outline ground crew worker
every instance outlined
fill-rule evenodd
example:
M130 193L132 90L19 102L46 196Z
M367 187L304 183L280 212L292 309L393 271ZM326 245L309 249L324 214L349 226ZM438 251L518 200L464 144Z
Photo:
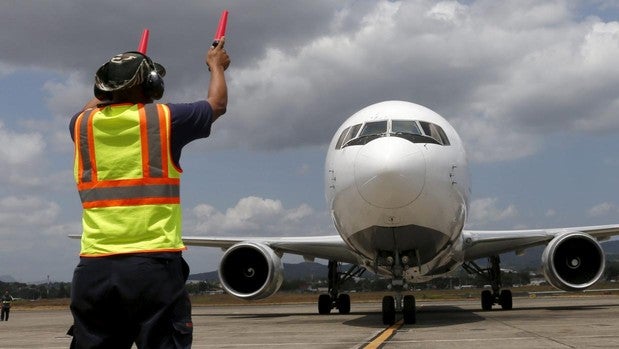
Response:
M209 136L212 122L225 113L227 104L227 88L224 73L230 63L223 38L217 46L209 48L206 58L210 79L206 99L195 103L177 104L154 104L164 93L163 77L166 69L140 52L127 52L115 56L95 73L95 97L70 121L70 131L75 144L74 174L83 209L80 261L75 270L72 283L71 308L75 323L68 332L74 336L70 348L130 348L134 342L138 348L190 348L192 339L191 305L184 287L189 270L180 252L185 249L181 237L181 211L179 193L181 170L179 163L182 147L192 141Z
M10 295L8 290L6 290L4 296L3 294L2 301L0 315L0 321L8 321L10 312L11 304L12 300L13 302L13 297Z

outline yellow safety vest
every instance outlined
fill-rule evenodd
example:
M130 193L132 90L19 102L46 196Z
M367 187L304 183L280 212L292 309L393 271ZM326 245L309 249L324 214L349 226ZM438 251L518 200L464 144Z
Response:
M172 159L170 143L171 127L170 112L167 106L162 104L119 104L86 110L77 117L74 129L75 148L74 175L83 208L81 250L80 257L95 257L131 253L180 251L185 249L181 236L180 175L182 171L176 167Z

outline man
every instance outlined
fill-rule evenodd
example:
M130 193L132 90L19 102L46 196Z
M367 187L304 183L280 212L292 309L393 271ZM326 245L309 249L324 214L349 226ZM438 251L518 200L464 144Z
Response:
M12 300L13 302L13 297L10 295L8 290L6 290L4 295L2 298L1 310L0 317L0 321L8 321L11 305Z
M153 104L163 95L165 68L139 52L127 52L114 57L95 72L95 97L71 120L70 129L75 145L74 174L83 209L80 261L73 275L71 308L75 323L69 331L73 336L71 348L130 348L134 342L140 348L190 348L192 339L191 305L184 285L190 270L180 254L184 247L181 237L181 213L179 191L181 170L179 161L183 146L196 139L209 137L212 122L225 113L227 104L227 89L224 72L230 64L223 37L217 46L209 48L206 58L210 79L206 100L185 104Z

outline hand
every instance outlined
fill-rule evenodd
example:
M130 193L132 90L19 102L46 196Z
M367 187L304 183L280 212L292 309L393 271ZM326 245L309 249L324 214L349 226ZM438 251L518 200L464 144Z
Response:
M225 42L225 37L222 37L218 42L217 46L210 48L207 53L206 59L206 63L210 71L217 68L221 67L225 71L231 63L230 59L225 49L224 50Z

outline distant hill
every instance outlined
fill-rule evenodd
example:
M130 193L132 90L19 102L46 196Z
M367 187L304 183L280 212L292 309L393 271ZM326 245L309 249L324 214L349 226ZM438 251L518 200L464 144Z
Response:
M325 279L327 276L327 266L323 264L312 262L304 262L295 264L284 263L284 278L287 280L298 280ZM524 256L518 256L512 252L501 255L501 267L510 269L519 270L527 268L538 269L541 265L541 256L545 246L539 246L525 250ZM614 241L608 241L601 244L606 254L608 260L619 260L619 240ZM189 280L208 281L218 281L218 275L217 271L213 271L203 273L193 274L189 276ZM368 272L365 276L372 274Z
M18 281L11 276L9 275L2 275L1 277L0 275L0 280L1 282L10 283L16 282Z

